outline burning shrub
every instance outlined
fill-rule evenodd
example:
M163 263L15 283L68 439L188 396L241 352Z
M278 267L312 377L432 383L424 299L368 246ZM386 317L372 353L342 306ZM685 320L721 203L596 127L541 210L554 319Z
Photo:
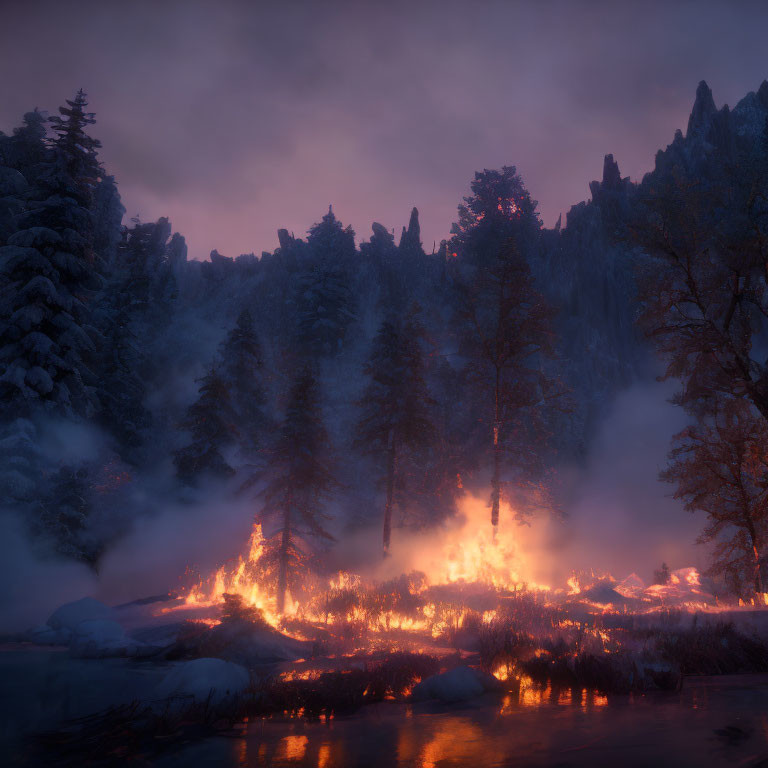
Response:
M264 627L268 627L269 625L264 616L263 612L257 607L246 605L241 595L224 593L223 596L223 604L221 612L221 616L222 622L243 622Z
M487 671L492 672L505 665L509 671L517 662L532 655L536 648L536 641L531 635L524 631L516 620L508 616L495 618L483 625L479 637L479 651L482 667Z
M360 608L362 601L362 595L361 590L357 587L346 586L332 589L325 593L322 599L322 607L320 612L325 615L326 623L331 616L338 620L342 620L354 614L356 610Z
M434 657L421 653L394 652L388 655L382 663L373 665L370 671L372 685L376 695L383 699L389 696L400 697L408 694L413 686L425 678L438 673L440 669L439 661Z
M422 594L426 587L426 578L424 574L419 572L412 572L383 583L367 591L363 598L363 609L370 622L375 623L383 619L388 629L393 617L411 619L419 618L422 614L424 599Z
M369 661L364 668L305 675L298 678L288 675L267 681L259 709L261 714L269 714L279 712L302 715L309 718L353 711L366 703L378 702L388 698L402 698L408 695L413 686L424 678L439 672L439 660L425 654L395 652L378 661Z

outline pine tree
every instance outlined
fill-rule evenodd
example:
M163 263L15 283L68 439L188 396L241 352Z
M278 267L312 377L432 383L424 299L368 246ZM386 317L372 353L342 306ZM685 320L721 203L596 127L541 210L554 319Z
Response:
M330 454L330 441L323 422L320 407L318 382L310 369L306 369L298 376L291 389L288 405L279 435L270 456L267 471L269 479L262 496L264 501L260 516L266 530L274 529L274 533L269 537L259 565L276 586L278 612L284 612L288 592L295 594L301 589L302 579L310 566L312 551L309 541L312 537L327 540L333 539L323 525L329 518L325 511L325 506L336 484L332 476Z
M428 447L436 435L430 413L432 402L425 379L422 348L423 330L414 312L404 324L393 318L383 322L374 340L370 358L365 368L369 381L359 405L362 412L358 425L355 444L367 453L377 456L385 466L383 474L386 493L383 526L383 549L385 557L390 551L392 514L396 491L404 478L405 469L398 464L408 450L416 450Z
M233 475L234 471L224 456L224 451L236 441L238 434L235 415L228 389L219 369L212 367L200 380L199 397L188 409L186 415L180 426L191 433L192 441L175 455L175 464L179 478L190 484L194 484L199 480L206 476L218 479L224 479Z
M32 184L41 165L46 158L47 152L46 141L46 114L36 109L25 114L23 118L23 125L13 130L13 136L0 136L0 165L17 171L23 175L28 183Z
M170 321L176 298L176 280L171 262L169 236L172 229L166 217L152 223L142 223L134 218L132 228L124 229L107 273L106 286L99 307L98 324L105 339L99 369L99 420L117 439L121 455L129 463L135 464L144 458L143 444L152 418L145 405L146 391L158 374L157 347L158 339Z
M25 210L47 152L46 142L45 115L37 110L25 114L22 127L15 128L12 136L0 135L0 247L7 245L8 238L18 230L18 218Z
M8 245L0 250L3 285L0 301L0 394L3 404L16 412L26 413L39 402L64 415L90 415L96 407L89 361L93 356L96 333L90 322L91 309L89 303L100 283L94 263L92 201L94 187L101 172L96 154L99 143L85 133L85 127L94 122L93 114L85 112L85 96L81 90L75 99L60 109L62 117L50 118L55 135L49 155L36 182L36 200L20 218L21 229L8 239Z
M133 306L119 278L115 282L109 281L103 307L104 317L104 352L100 362L99 395L100 410L97 419L116 439L120 456L131 465L140 464L144 457L144 445L151 422L151 416L145 405L146 386L140 372L146 367L144 346L135 326Z
M351 288L349 269L355 254L354 233L349 227L343 228L329 207L329 212L322 221L311 228L308 240L309 259L299 279L298 312L298 332L300 345L311 355L336 355L342 346L349 327L355 317L355 303Z
M95 542L88 541L87 526L90 509L87 469L64 466L51 479L50 488L42 501L38 529L39 535L49 538L58 552L68 557L83 561L94 567L101 553Z
M122 231L121 224L125 211L113 176L103 175L94 192L93 206L94 228L93 247L99 261L108 269L113 265L117 257L117 250L121 241Z
M241 447L245 453L253 455L261 446L265 431L271 422L265 412L266 394L262 379L263 363L261 347L254 326L250 312L246 309L241 312L234 327L229 333L220 349L221 365L221 373L227 383L233 408L237 418Z
M453 236L450 247L454 255L455 321L461 353L466 360L466 375L479 399L479 421L484 429L482 445L490 447L492 455L491 521L495 533L499 523L503 463L510 465L517 472L517 481L522 485L542 469L540 447L545 432L543 416L548 406L563 396L563 389L542 372L541 357L552 354L554 337L551 326L551 311L534 286L528 260L536 250L540 226L535 205L513 167L505 167L500 171L476 173L471 194L459 208L459 220L452 228Z

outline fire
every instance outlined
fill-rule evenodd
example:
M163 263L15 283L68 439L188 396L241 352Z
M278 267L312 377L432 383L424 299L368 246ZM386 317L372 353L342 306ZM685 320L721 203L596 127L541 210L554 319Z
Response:
M182 608L204 608L222 604L226 594L240 597L244 606L257 609L271 626L284 627L286 619L297 617L318 623L327 622L330 604L348 598L349 606L342 614L346 621L364 623L371 631L393 631L426 632L437 636L449 628L449 621L432 602L425 601L417 615L401 613L397 607L398 595L379 597L375 612L366 609L356 598L375 583L363 579L358 573L338 572L325 582L319 581L309 586L310 599L299 602L289 595L284 613L277 612L275 595L269 585L265 584L259 569L259 562L264 552L265 541L260 523L254 523L246 553L235 561L223 565L207 579L199 579L184 595ZM501 528L495 540L489 525L486 505L476 497L466 496L462 505L460 520L438 534L435 545L430 548L419 546L419 574L397 577L398 587L416 599L430 588L439 585L478 584L513 592L520 590L548 591L550 587L533 582L526 574L525 558L518 535L519 526L511 522ZM504 510L503 521L513 521L513 511L508 508ZM453 617L456 627L460 626L463 615ZM324 599L311 600L312 592L316 596L326 595ZM492 612L486 611L484 620L490 620Z
M550 591L550 586L537 582L530 566L530 554L524 545L528 529L515 521L514 510L507 504L502 504L501 523L495 538L489 522L488 504L483 498L466 493L459 504L459 518L442 531L432 532L429 537L435 541L418 541L418 549L414 554L414 567L423 572L429 585L468 583L483 584L510 591L525 589L537 591Z
M567 583L569 590L567 595L578 595L581 591L580 583L578 577L575 575L573 575L567 579Z
M502 506L501 524L494 537L485 500L466 493L460 505L460 515L443 528L393 540L393 555L377 565L369 576L342 571L329 577L307 576L300 596L288 595L284 612L278 612L274 585L269 583L259 565L266 546L261 526L254 524L245 553L189 587L179 605L164 610L213 608L222 605L233 595L243 607L256 610L269 625L297 638L311 639L314 631L321 629L363 644L373 642L373 636L389 634L391 642L397 633L442 641L461 631L476 632L493 624L499 609L522 594L542 607L576 603L593 615L631 611L638 612L674 605L699 610L715 610L713 597L707 594L695 567L672 571L668 584L646 586L635 573L618 583L610 575L594 576L575 573L567 579L567 589L555 589L538 581L535 565L541 568L541 557L529 528L518 525L509 506ZM593 636L598 652L611 652L610 635L601 629L582 631L586 641ZM568 620L562 616L558 625L568 630ZM494 670L497 676L511 671Z
M235 564L224 564L207 580L201 580L190 588L184 599L184 607L207 607L222 604L225 595L235 595L242 598L244 605L260 610L267 622L274 626L279 624L281 617L276 608L276 600L264 587L258 577L258 563L264 551L265 542L261 525L255 522L251 533L246 556L240 556ZM288 595L285 615L294 615L298 606Z

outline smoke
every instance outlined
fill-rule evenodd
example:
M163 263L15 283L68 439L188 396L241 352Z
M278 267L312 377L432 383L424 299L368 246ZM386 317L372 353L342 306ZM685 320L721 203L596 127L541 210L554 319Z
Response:
M346 539L333 555L333 567L355 570L374 580L384 580L409 571L422 571L437 581L465 570L470 578L468 562L475 561L474 568L494 568L511 570L518 581L563 588L572 572L610 573L619 580L635 572L648 583L663 561L673 569L692 565L703 569L707 553L695 543L703 522L671 497L673 487L657 480L659 472L665 465L672 437L685 426L685 412L667 402L675 387L655 382L639 383L616 397L609 406L584 466L562 469L570 494L563 518L541 509L527 525L516 522L511 509L502 507L496 555L490 540L489 493L467 493L459 502L458 514L440 527L418 532L395 529L391 557L382 560L380 528L367 528Z
M96 587L96 577L86 566L70 561L44 558L40 553L33 551L20 520L9 513L2 513L0 517L0 593L0 633L19 632L42 623L58 605L91 593Z
M473 569L510 567L519 581L562 587L572 571L608 572L621 579L634 571L647 581L664 560L672 569L692 565L702 568L706 553L694 545L702 521L684 510L681 504L671 498L672 487L658 481L658 471L665 465L671 437L685 425L685 413L668 403L671 387L655 383L638 384L617 397L609 407L585 466L571 471L571 493L564 520L543 511L528 525L517 524L510 508L503 509L497 551L491 545L488 494L468 494L459 502L459 514L438 528L416 532L406 529L395 529L391 558L381 559L381 532L377 525L340 536L336 547L326 555L325 569L347 569L380 581L414 570L424 571L435 582L450 574L472 580ZM172 488L137 486L134 498L147 498L147 508L135 512L129 530L104 556L97 575L83 565L44 557L32 548L18 519L8 514L0 516L0 577L5 588L0 595L0 632L18 631L43 622L58 604L90 595L111 605L175 589L190 568L206 575L227 560L240 554L248 541L255 510L252 500L222 499L221 487L205 489L185 501L179 501ZM57 445L84 459L101 445L99 433L75 431L59 423L47 431L43 444L53 457Z
M232 502L221 501L210 491L187 503L165 502L153 513L137 516L128 532L106 553L96 573L85 565L57 557L33 545L20 519L11 513L0 514L0 577L3 589L0 593L0 633L18 632L43 623L54 609L63 603L89 596L113 605L152 595L164 594L181 586L186 573L191 570L207 575L224 562L240 553L249 536L253 519L252 504L246 501Z
M703 522L700 518L684 510L682 503L671 498L674 487L658 480L659 471L664 468L672 437L685 426L686 418L683 410L667 402L674 389L673 384L639 383L617 396L609 408L592 448L585 469L574 476L573 490L565 521L560 524L550 520L545 526L549 550L555 554L548 560L552 579L561 580L571 570L610 572L619 579L634 571L647 581L651 578L653 570L665 562L672 568L694 565L700 568L705 565L705 551L694 544Z
M250 501L222 501L211 492L200 496L194 503L182 504L177 502L166 504L159 514L138 518L129 533L107 554L100 566L99 579L94 596L108 603L120 603L150 595L163 594L182 586L181 580L188 569L207 575L225 561L241 553L250 535L254 510Z

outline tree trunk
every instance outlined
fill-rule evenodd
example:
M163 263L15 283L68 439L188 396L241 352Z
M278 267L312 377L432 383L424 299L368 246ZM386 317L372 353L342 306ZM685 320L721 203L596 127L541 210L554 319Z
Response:
M761 596L764 592L760 567L760 560L759 553L757 547L753 545L753 549L755 564L755 593Z
M396 464L396 455L393 431L390 431L387 452L387 469L386 492L386 501L383 528L383 556L386 557L389 555L391 539L391 525L394 491L394 487Z
M288 584L288 560L291 534L290 523L290 507L288 506L285 511L284 516L284 523L281 540L278 575L277 596L277 610L279 614L283 614L285 609L286 596Z
M491 504L492 508L491 515L491 519L494 541L498 533L500 500L500 470L501 466L500 423L499 401L500 391L500 372L497 368L496 373L494 414L493 439L493 466L492 487Z
M754 588L756 595L760 595L764 592L760 568L760 559L757 541L757 533L751 516L748 513L745 517L746 526L752 548L754 564L754 570L753 574L754 580Z

